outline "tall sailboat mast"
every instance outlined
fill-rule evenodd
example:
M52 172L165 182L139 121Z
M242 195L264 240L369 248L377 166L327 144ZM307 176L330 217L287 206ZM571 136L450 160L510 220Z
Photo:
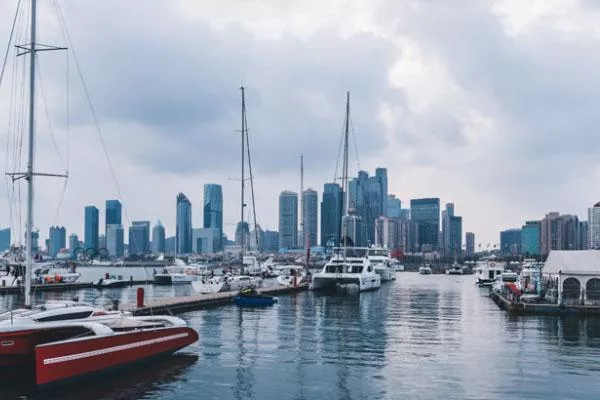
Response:
M34 189L33 185L34 175L34 144L35 122L35 82L36 50L36 0L31 0L31 7L30 47L29 51L30 57L29 80L29 123L28 159L25 177L27 181L27 209L26 232L26 258L25 281L25 307L31 307L31 276L33 261L32 237Z
M350 109L350 92L347 90L346 106L346 110L344 130L343 153L342 180L342 195L344 196L342 209L342 213L340 221L343 232L341 232L344 248L346 248L348 233L348 221L345 225L343 222L343 217L348 215L349 200L348 179L348 147L349 131Z
M241 244L242 273L243 275L243 258L245 250L244 225L244 213L245 203L244 199L245 189L245 143L246 119L245 112L246 114L245 97L245 89L243 85L240 88L241 92L242 100L241 145L241 220L240 224Z

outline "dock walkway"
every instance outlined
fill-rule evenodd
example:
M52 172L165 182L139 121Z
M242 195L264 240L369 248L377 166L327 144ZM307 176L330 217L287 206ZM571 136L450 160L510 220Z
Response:
M500 308L512 315L557 315L561 316L566 315L579 315L583 316L587 315L600 316L600 306L580 305L562 305L546 303L534 303L512 302L505 298L502 294L492 291L489 296Z
M32 285L32 292L41 291L62 291L77 290L95 287L92 282L78 282L74 283L59 283L37 284ZM25 290L23 286L0 286L0 294L14 294L21 293ZM152 284L153 280L130 280L128 283L129 286L137 285Z
M119 309L129 311L136 315L169 314L175 314L214 306L228 304L232 304L232 298L239 292L233 291L231 292L225 292L210 294L201 294L183 297L167 298L160 298L149 300L145 300L143 307L137 307L137 305L132 303L124 304ZM271 295L279 295L295 293L309 289L307 284L295 286L277 286L262 288L259 289L261 293Z

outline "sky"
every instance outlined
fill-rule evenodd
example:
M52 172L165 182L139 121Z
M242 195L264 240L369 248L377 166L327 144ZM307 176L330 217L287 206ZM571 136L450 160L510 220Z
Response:
M35 168L41 172L69 173L69 179L36 178L34 224L46 238L49 225L58 224L82 236L84 205L97 205L104 226L104 200L118 197L125 206L124 226L132 220L161 220L169 236L174 234L176 195L183 191L193 204L193 226L202 227L203 184L220 183L224 192L224 231L231 237L239 217L240 139L240 85L245 85L256 194L257 220L263 229L278 229L278 194L283 190L300 191L299 157L305 155L305 186L319 190L334 178L344 115L345 92L351 91L352 126L357 149L351 151L351 176L361 169L373 174L376 167L388 167L388 190L402 200L405 209L411 198L436 197L455 204L455 214L463 216L463 232L474 231L477 243L499 243L499 230L518 227L551 211L575 214L585 221L588 207L600 200L597 133L600 101L600 7L592 0L328 0L129 0L39 0L39 43L67 46L54 5L59 4L72 45L68 52L40 52ZM18 104L11 92L22 88L11 57L0 90L0 143L4 171L24 169L25 153L18 152ZM7 181L0 193L0 225L23 229L25 214L11 211L11 205L24 204L25 191ZM0 49L4 55L18 0L0 1ZM99 135L77 71L75 52L101 131Z

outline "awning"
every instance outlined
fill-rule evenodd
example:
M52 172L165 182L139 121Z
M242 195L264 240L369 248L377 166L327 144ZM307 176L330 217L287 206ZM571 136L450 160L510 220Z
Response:
M513 294L518 296L522 295L522 293L518 288L515 283L511 282L508 282L504 284L508 287Z

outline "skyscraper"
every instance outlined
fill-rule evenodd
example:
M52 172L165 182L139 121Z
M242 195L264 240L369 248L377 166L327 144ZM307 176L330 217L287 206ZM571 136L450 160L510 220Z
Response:
M540 256L541 226L541 221L526 221L525 225L522 226L521 231L521 252L526 256Z
M179 193L177 197L176 222L176 253L183 254L191 253L192 249L192 205L188 198L183 193Z
M11 228L0 229L0 251L4 251L10 249L11 241Z
M268 252L277 252L279 248L279 235L277 231L271 231L267 230L265 231L264 232L264 245L262 246L262 250Z
M243 246L245 251L248 251L250 248L250 230L248 222L244 221L243 223L239 222L236 227L235 234L235 244L238 246Z
M376 176L370 177L366 171L359 171L357 178L352 179L349 183L349 209L355 211L355 215L361 218L364 232L361 236L361 242L355 244L360 246L374 243L374 232L375 220L380 216L384 216L387 212L387 170L379 167L376 171Z
M394 194L388 194L387 199L387 216L393 218L400 218L401 214L401 200L397 198Z
M588 209L588 222L589 238L588 245L589 249L600 249L600 201L592 207Z
M461 254L462 248L462 217L458 216L452 215L449 220L449 228L450 232L449 239L449 256L456 257Z
M446 209L442 213L442 235L441 239L442 249L446 255L450 255L451 251L451 237L450 220L454 215L454 203L446 203Z
M336 183L325 183L321 205L321 246L326 247L330 243L334 245L339 245L340 239L340 232L343 196L340 185Z
M579 229L579 249L581 250L585 250L589 249L588 244L588 239L589 233L588 222L586 221L580 221L579 224L580 224Z
M51 257L56 257L60 250L66 248L66 229L63 227L55 226L51 226L49 230L49 253Z
M166 239L165 234L165 230L160 221L157 221L152 231L152 252L156 254L165 252L165 241Z
M297 237L298 227L298 195L296 192L288 191L282 191L279 197L279 245L280 249L292 249L296 247L298 241Z
M466 252L467 256L472 256L475 252L475 237L474 233L470 232L467 232L465 236L466 236Z
M97 250L99 243L98 239L99 233L99 210L94 206L90 205L85 207L85 217L84 240L84 246L86 250L91 248Z
M78 247L79 249L79 239L77 234L73 233L74 234L69 235L69 249L71 256L71 258L75 258L75 252Z
M423 198L421 199L412 199L410 203L411 204L410 213L411 221L417 223L418 227L417 248L420 249L424 246L432 248L436 248L438 244L440 212L440 198Z
M204 228L214 228L218 230L219 234L213 246L214 251L218 251L222 250L223 244L222 245L223 223L223 197L221 185L215 184L204 184L204 212L203 216L204 220Z
M304 206L303 214L304 222L304 229L302 241L302 247L306 247L306 240L308 240L309 247L317 246L318 242L318 195L317 191L309 188L305 190L303 194Z
M151 251L150 246L150 221L132 221L132 226L130 229L135 228L136 233L133 237L136 242L134 244L136 251L135 253L129 252L132 254L148 253ZM131 239L129 244L131 247ZM130 238L132 237L130 234Z
M508 229L500 232L500 252L505 255L517 256L521 254L521 229Z
M124 230L121 224L108 224L106 227L106 248L110 257L123 257L124 253Z
M120 200L107 200L105 204L105 234L107 231L107 225L122 225L122 206Z

